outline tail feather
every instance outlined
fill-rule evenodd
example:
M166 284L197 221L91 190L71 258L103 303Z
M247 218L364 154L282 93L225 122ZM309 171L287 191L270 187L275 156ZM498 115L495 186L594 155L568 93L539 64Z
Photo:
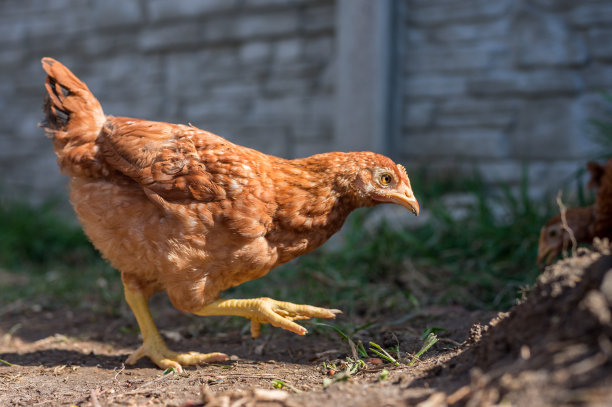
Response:
M97 157L97 150L95 146L95 141L106 119L100 104L85 84L61 63L51 58L42 58L42 66L48 75L45 82L46 93L43 108L45 116L42 126L53 140L56 153L58 157L58 163L63 172L73 176L83 176L92 177L99 176L103 170L103 165Z

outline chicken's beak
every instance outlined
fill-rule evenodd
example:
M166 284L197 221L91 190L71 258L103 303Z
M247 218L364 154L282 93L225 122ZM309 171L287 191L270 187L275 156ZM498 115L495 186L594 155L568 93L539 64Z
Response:
M539 248L537 258L537 264L540 269L544 269L544 267L551 264L556 256L556 253L553 247L547 247L545 248Z
M395 190L386 191L382 194L377 194L372 198L375 200L381 202L398 204L410 210L415 216L419 216L420 207L418 202L415 197L409 182L400 184Z
M393 192L388 195L388 202L395 203L403 206L412 212L415 216L419 216L420 207L418 202L413 194L411 189L407 188L404 193L398 192Z

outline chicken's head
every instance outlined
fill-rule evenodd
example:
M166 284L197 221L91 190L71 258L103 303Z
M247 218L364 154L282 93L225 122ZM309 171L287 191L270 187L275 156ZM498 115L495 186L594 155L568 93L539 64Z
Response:
M551 218L541 230L539 240L537 256L537 263L541 267L551 264L553 260L565 250L571 249L572 243L569 233L564 228L562 222L561 215L557 215ZM592 229L593 215L593 206L579 208L572 208L566 211L566 217L567 225L572 231L577 243L581 243L590 242L593 237Z
M383 156L379 156L357 174L356 185L361 195L366 199L371 200L372 204L381 203L393 203L401 205L405 207L418 216L420 209L419 204L414 195L406 170L402 165L393 163L393 161Z

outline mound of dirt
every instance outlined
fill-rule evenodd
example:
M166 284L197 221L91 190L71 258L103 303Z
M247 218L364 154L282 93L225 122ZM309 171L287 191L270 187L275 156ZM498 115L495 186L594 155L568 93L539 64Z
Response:
M503 404L523 406L598 405L609 405L612 401L612 257L609 242L597 241L593 250L579 249L576 256L561 261L547 268L539 278L531 294L509 312L500 314L486 326L474 325L462 352L439 368L422 378L418 384L431 384L432 374L438 373L435 386L439 391L428 398L429 405L452 405L485 406ZM452 392L448 391L458 384L452 379L460 376L469 377L469 383Z

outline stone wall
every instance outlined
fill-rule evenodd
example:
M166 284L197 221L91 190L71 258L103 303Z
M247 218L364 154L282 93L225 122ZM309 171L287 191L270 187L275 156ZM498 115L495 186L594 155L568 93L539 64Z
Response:
M20 193L36 201L64 192L65 178L59 175L50 143L40 131L43 74L39 61L44 55L60 59L87 83L108 113L192 124L219 134L235 142L289 158L330 150L371 149L394 156L412 169L424 166L434 173L470 172L478 167L489 180L515 182L520 178L522 163L528 163L532 182L554 187L593 155L588 138L587 119L601 115L605 107L599 91L612 89L612 3L607 0L103 0L22 0L0 2L0 189L0 194Z
M219 134L235 142L286 157L306 156L329 149L333 132L334 50L335 3L331 0L179 0L175 1L159 0L23 0L0 2L0 69L3 79L0 83L0 185L6 195L15 189L35 200L63 192L66 180L57 170L51 144L36 125L42 118L41 111L44 75L40 65L40 57L51 56L61 61L86 82L103 106L105 113L192 124Z
M588 119L601 116L605 108L600 92L612 89L612 5L609 1L573 0L406 0L401 10L403 26L401 68L403 87L403 103L401 137L398 147L410 163L427 163L428 167L448 172L471 171L476 165L489 179L515 181L520 178L522 163L528 163L532 181L545 185L556 185L594 154L587 123Z

